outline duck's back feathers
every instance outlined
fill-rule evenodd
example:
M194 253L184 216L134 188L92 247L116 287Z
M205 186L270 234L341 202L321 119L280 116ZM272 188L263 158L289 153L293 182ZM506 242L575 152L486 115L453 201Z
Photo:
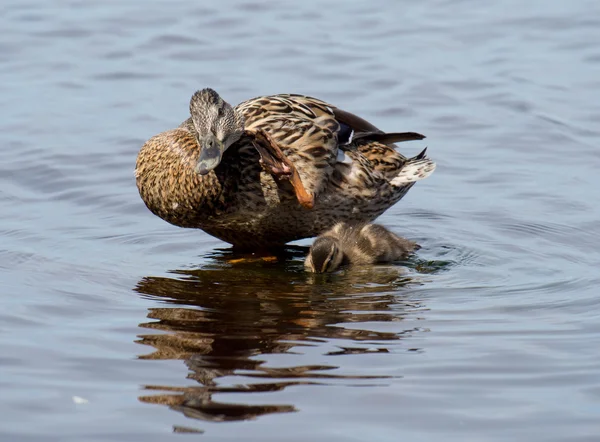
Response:
M277 95L273 96L262 97L242 103L236 107L243 114L247 131L255 131L260 130L269 134L289 160L294 164L307 191L312 194L318 194L322 192L328 181L337 158L338 144L337 136L340 126L328 106L319 100L308 97L289 95Z

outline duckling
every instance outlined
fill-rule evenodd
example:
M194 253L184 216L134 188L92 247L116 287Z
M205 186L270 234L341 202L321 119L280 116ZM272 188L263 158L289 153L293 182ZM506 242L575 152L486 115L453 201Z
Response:
M305 262L306 271L317 273L333 272L343 264L364 265L394 261L405 257L412 252L419 249L419 245L414 242L398 236L381 225L369 223L351 223L340 222L333 227L316 238L310 249Z

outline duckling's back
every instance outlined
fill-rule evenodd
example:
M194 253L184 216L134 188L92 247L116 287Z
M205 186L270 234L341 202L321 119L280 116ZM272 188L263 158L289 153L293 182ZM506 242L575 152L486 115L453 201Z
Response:
M395 261L403 258L420 247L417 243L406 239L399 236L380 225L368 223L346 223L342 222L337 224L328 232L324 235L333 236L339 240L341 248L347 259L352 264L356 264L361 265Z

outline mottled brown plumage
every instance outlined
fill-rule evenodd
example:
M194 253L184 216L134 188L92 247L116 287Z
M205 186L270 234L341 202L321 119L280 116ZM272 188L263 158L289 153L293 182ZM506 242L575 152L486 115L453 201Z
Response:
M398 236L381 225L364 223L347 223L341 222L319 236L312 245L305 261L305 267L308 271L318 273L332 272L338 269L342 264L363 265L396 261L403 258L420 247L414 242Z
M370 222L402 198L417 180L425 178L433 172L435 164L422 153L409 159L394 150L393 142L422 139L422 135L414 133L385 134L361 118L316 99L299 95L279 95L260 97L246 101L232 108L209 88L194 94L190 106L191 116L177 128L165 131L149 139L139 151L136 168L136 182L143 201L154 214L177 226L198 228L235 246L252 249L277 247L294 240L318 235L340 221ZM276 164L265 170L256 146L258 131L266 134L279 148L296 171L304 188L314 201L311 210L300 205L297 188L277 171L287 168Z

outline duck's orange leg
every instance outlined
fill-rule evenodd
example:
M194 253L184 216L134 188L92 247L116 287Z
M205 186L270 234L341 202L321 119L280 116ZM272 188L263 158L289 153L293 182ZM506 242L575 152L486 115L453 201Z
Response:
M307 209L312 209L314 205L314 196L307 192L302 182L297 170L293 164L283 153L277 144L269 134L260 129L255 132L248 132L252 140L254 146L261 156L260 163L264 170L271 174L278 179L288 179L293 187L297 198L300 204Z

